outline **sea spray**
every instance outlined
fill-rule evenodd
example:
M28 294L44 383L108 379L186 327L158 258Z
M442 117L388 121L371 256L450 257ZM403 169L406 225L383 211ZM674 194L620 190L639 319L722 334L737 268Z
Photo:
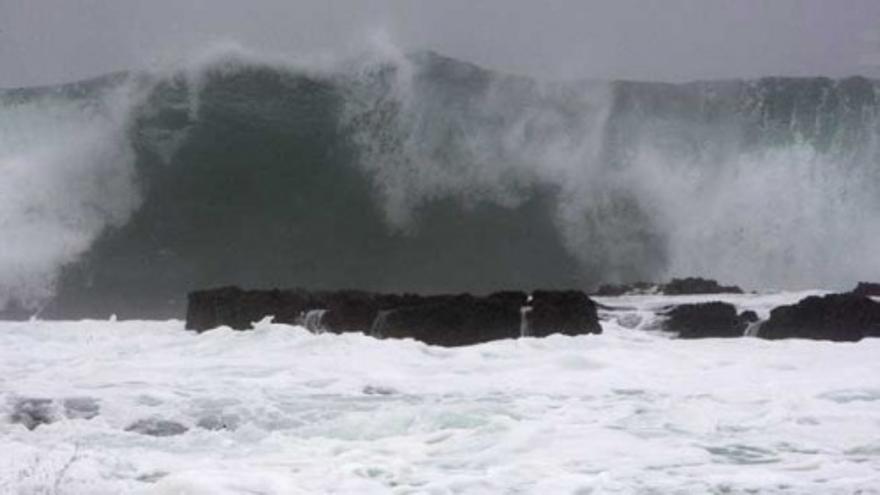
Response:
M699 274L747 286L850 286L856 278L880 278L880 264L869 250L880 241L880 190L876 82L865 79L769 79L675 84L623 82L545 82L495 72L429 52L405 56L391 47L361 61L314 68L262 58L245 51L213 55L181 69L137 76L138 98L90 98L67 87L33 90L23 103L17 91L2 93L0 118L6 127L0 152L7 178L1 203L3 233L14 240L0 262L0 300L16 299L36 306L55 296L46 315L165 317L182 314L182 294L194 287L234 283L257 286L355 287L378 290L449 291L571 286Z
M302 326L314 333L322 333L326 330L323 324L323 319L328 310L324 309L314 309L312 310L308 310L302 317Z
M81 87L79 92L50 91L30 92L24 90L0 93L0 193L0 231L3 235L3 248L0 252L0 309L10 302L33 309L53 294L59 270L84 253L106 227L123 225L140 203L140 195L135 183L134 154L126 135L130 112L139 96L126 82L118 83L96 81L93 88Z

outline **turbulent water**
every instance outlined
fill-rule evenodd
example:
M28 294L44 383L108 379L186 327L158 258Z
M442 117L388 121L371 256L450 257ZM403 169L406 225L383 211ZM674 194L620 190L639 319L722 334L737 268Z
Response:
M182 321L5 322L0 327L0 493L292 494L297 493L556 493L880 494L880 371L878 338L854 344L793 340L773 342L754 338L675 340L648 330L656 324L655 309L672 302L699 301L710 297L635 296L601 301L621 309L603 312L603 335L509 340L455 349L435 348L411 341L379 340L357 334L311 334L300 328L262 322L250 333L219 329L199 335L184 331ZM30 430L9 421L17 403L29 398L54 399L55 422ZM804 293L724 296L741 309L754 309L764 318L771 307L800 299ZM159 421L175 422L163 430L176 435L158 437L125 430L135 423L160 425ZM65 404L80 404L77 415L65 419Z
M431 53L404 56L390 52L349 62L311 66L267 61L233 52L211 57L187 67L160 72L119 74L67 86L0 91L0 229L5 241L0 257L0 303L10 314L73 317L181 317L186 290L229 283L258 287L356 288L389 291L483 291L501 288L589 287L600 283L698 274L753 287L849 287L858 279L880 278L880 221L880 169L877 82L865 79L786 78L670 84L617 81L551 83L497 73Z

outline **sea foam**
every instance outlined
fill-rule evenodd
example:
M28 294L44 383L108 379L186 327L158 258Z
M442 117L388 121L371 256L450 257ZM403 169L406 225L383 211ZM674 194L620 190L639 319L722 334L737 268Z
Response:
M880 390L879 339L850 344L809 341L770 342L752 338L682 341L655 332L623 328L608 313L604 335L515 339L462 348L435 348L412 341L382 340L358 334L312 334L303 328L260 322L254 331L237 332L222 328L199 335L184 331L182 322L37 321L0 324L0 404L4 418L0 426L0 492L115 493L565 493L875 493L880 483ZM16 403L26 398L48 398L61 409L55 421L30 430L7 419ZM803 297L803 293L721 296L743 308L758 311ZM602 301L651 318L662 297L636 296ZM98 408L98 415L66 418L62 402L73 396ZM159 437L137 431L134 424L169 425Z

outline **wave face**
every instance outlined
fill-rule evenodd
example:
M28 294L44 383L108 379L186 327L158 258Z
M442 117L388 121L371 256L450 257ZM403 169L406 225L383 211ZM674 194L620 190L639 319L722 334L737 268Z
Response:
M628 82L550 83L496 73L430 52L344 64L332 70L309 70L229 56L173 73L117 75L72 86L0 92L0 171L0 229L12 243L0 256L0 305L41 309L43 316L179 317L189 289L226 284L432 292L485 291L501 288L566 287L700 274L751 287L849 286L857 279L880 278L880 221L880 169L877 82L865 79L770 79L672 84Z

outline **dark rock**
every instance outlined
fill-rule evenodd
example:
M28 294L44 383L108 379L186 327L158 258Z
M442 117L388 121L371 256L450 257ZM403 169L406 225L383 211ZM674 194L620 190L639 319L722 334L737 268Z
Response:
M393 309L384 314L382 322L375 330L377 336L385 338L412 338L431 345L450 346L461 346L519 337L521 320L520 305L504 299L480 298L468 294L456 296L426 298L423 303Z
M328 310L321 322L322 329L336 333L356 331L364 331L370 328L383 302L376 294L359 291L339 291L335 292L320 293L316 298L322 309Z
M517 291L502 291L489 294L487 297L490 300L521 307L528 303L529 296L525 292Z
M58 412L52 399L44 398L24 398L19 400L14 404L12 413L9 420L13 423L21 424L29 430L34 430L39 426L45 424L50 424L58 419Z
M233 286L218 289L192 292L189 297L186 328L201 331L223 325L236 329L250 329L253 323L271 315L276 322L302 325L315 332L366 332L379 337L396 338L413 338L429 344L451 346L466 345L520 336L524 329L529 329L529 335L540 336L556 333L575 335L601 332L595 304L584 293L576 291L535 291L531 303L525 292L513 291L496 292L482 297L468 294L423 296L410 294L378 294L360 291L333 291L311 292L299 290L246 291Z
M453 346L468 345L502 339L516 338L524 335L541 337L556 333L571 335L596 334L602 332L595 304L581 291L535 291L529 299L523 292L498 292L482 298L469 295L449 296L433 296L409 305L385 311L376 330L377 336L392 338L412 338L434 345Z
M661 292L665 295L687 295L710 294L732 293L739 294L743 293L742 289L736 286L721 286L717 281L709 279L705 279L697 277L690 277L692 278L673 279L668 283L661 286Z
M296 323L304 310L320 307L320 303L315 302L313 296L302 290L243 290L237 287L225 287L214 289L191 292L188 297L186 328L192 330L203 331L225 325L237 330L252 329L252 323L269 316L275 316L274 321L282 323Z
M91 419L97 416L100 411L99 403L96 399L88 397L76 397L74 398L67 398L62 401L65 416L69 419Z
M754 323L759 321L760 319L756 312L751 310L747 310L740 314L740 320L746 323Z
M678 332L679 338L688 339L723 337L741 337L750 322L757 321L757 315L750 310L738 315L735 307L729 303L719 302L707 302L709 303L689 304L677 306L666 313L668 319L663 322L662 327L665 331Z
M313 302L327 311L321 319L321 330L337 333L350 332L368 332L372 330L377 319L381 313L400 308L419 306L428 304L447 303L461 296L444 295L424 296L409 294L400 295L392 294L378 294L360 291L344 290L323 292L314 295ZM518 307L524 305L527 297L523 292L507 291L490 294L486 299L497 303L514 305Z
M145 435L159 437L163 437L179 435L188 431L188 428L179 423L173 421L158 419L143 419L136 422L125 428L125 431L133 432Z
M393 395L397 393L395 389L389 387L368 385L363 388L362 392L367 395L373 395L386 396Z
M857 341L865 337L880 337L880 304L866 297L850 293L808 297L793 305L778 307L771 311L769 320L763 323L759 333L760 337L768 339L800 338L837 341Z
M852 294L863 296L873 296L877 297L880 296L880 283L859 282L856 288L852 292Z
M239 420L237 416L226 414L220 415L211 415L200 418L197 423L198 428L215 431L224 430L235 430L239 424Z
M602 332L595 303L581 291L539 291L532 292L531 309L527 314L529 336L541 337L556 333L567 335L598 334Z
M58 401L48 398L22 398L14 404L10 419L11 423L22 424L31 431L43 424L49 424L63 418L72 419L91 419L98 415L100 408L97 400L89 397L68 398Z
M424 298L413 295L387 295L351 290L309 292L301 289L279 290L244 290L237 287L225 287L214 289L191 292L188 297L186 329L203 331L225 325L237 330L252 329L252 324L272 315L274 322L279 323L305 325L308 311L319 310L323 312L312 331L330 331L336 333L355 331L367 331L372 325L381 310L406 305L416 304Z
M157 471L140 475L135 478L138 481L145 483L155 483L168 475L169 473L161 471Z
M420 304L425 298L415 295L407 294L403 295L381 294L350 290L319 292L314 296L314 303L327 311L321 322L323 330L336 333L353 332L368 332L372 327L376 319L381 311L403 306Z

